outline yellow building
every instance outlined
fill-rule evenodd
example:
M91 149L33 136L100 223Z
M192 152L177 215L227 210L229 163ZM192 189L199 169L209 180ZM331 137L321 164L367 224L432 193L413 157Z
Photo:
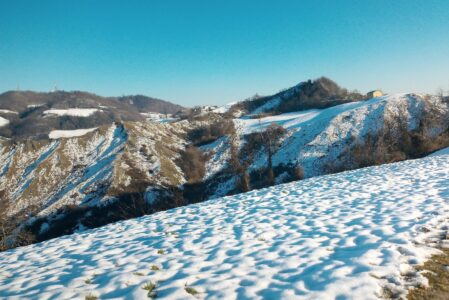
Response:
M369 99L373 98L380 97L383 95L382 91L378 90L374 90L367 93L367 98Z

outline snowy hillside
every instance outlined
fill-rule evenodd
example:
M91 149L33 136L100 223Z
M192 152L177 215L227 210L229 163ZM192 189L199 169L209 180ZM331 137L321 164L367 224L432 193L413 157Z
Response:
M84 129L50 131L47 137L51 140L23 141L0 140L0 200L1 210L15 227L27 224L37 241L73 232L83 228L103 225L115 220L133 217L144 214L140 208L133 214L111 216L117 208L102 206L114 202L129 201L130 197L137 197L151 203L144 213L157 211L271 185L366 166L424 156L449 145L449 106L437 97L412 94L398 94L325 108L286 113L257 119L247 116L234 119L215 113L200 113L197 118L159 122L150 121L126 122ZM278 137L279 146L273 151L272 158L274 181L266 181L268 161L266 147L248 141L248 137L269 127L274 122L285 128L285 133ZM242 176L241 169L248 173L248 188L243 189L240 184ZM70 213L80 207L84 209L100 207L96 217L91 211ZM302 168L303 176L295 176L296 165ZM105 217L100 223L98 216ZM15 236L12 228L9 235ZM9 241L7 247L15 243Z
M357 145L363 145L367 137L374 137L385 134L385 129L391 129L391 134L400 140L400 126L404 126L408 132L424 130L424 134L433 139L443 132L447 125L448 106L435 97L413 94L394 94L368 100L343 104L323 109L315 109L277 115L259 119L241 118L235 120L236 126L241 135L263 130L274 122L288 129L288 133L279 149L273 158L274 165L278 165L299 162L303 168L307 177L325 174L330 163L337 162L344 165L347 161L345 154ZM262 153L250 168L257 169L266 160ZM423 124L431 113L434 123L427 128L423 128Z
M440 241L441 232L447 230L449 213L449 155L442 155L315 178L179 208L132 220L116 223L102 228L0 253L0 298L17 299L31 298L48 299L83 299L87 294L104 298L147 299L147 291L142 288L151 281L156 284L155 291L159 298L187 299L190 293L198 292L197 298L220 299L275 299L284 298L307 299L378 299L386 289L398 295L404 294L407 288L426 284L426 279L413 268L438 251L435 248L439 242L449 246L448 241Z
M163 184L178 184L184 180L182 175L168 158L176 157L176 151L182 147L182 142L177 137L177 131L182 133L182 125L169 127L164 124L150 123L128 123L124 125L113 125L96 129L57 131L52 131L49 136L52 141L30 141L14 144L8 142L0 143L0 188L2 200L10 202L7 214L11 216L22 211L29 212L34 208L33 215L47 215L66 205L93 205L112 198L117 198L121 193L133 191L133 185L156 186ZM160 168L161 160L165 165ZM166 172L170 174L170 179L167 178Z

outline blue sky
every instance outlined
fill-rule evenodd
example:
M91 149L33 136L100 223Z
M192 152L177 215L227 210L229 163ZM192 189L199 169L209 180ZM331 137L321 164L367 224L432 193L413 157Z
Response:
M202 104L222 104L248 97L256 93L271 94L304 80L325 75L347 88L364 92L378 87L388 92L435 92L438 88L449 89L449 1L380 0L242 1L233 0L175 1L112 1L88 0L46 1L0 0L0 91L15 89L19 85L21 89L48 91L55 85L64 90L85 90L107 96L127 94L143 94L169 100L187 106Z

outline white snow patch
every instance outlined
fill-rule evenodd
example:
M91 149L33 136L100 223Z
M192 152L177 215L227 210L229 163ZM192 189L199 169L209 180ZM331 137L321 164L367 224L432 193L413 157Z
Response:
M158 298L185 299L189 297L184 288L186 283L200 292L197 298L220 299L380 299L383 286L396 290L403 298L409 286L426 283L418 272L415 277L408 277L414 267L438 252L435 237L448 225L449 207L449 156L436 156L314 178L178 208L131 220L116 223L96 229L0 253L0 298L39 298L82 299L89 291L105 298L146 299L147 293L141 286L150 280L157 283ZM89 277L94 284L88 289L84 281ZM152 264L162 269L155 272L150 271Z
M11 114L18 114L18 112L9 110L7 109L0 109L0 113Z
M228 112L230 108L234 105L238 103L239 102L236 101L229 103L222 106L217 107L212 110L212 112L217 113L223 113L221 114Z
M10 122L8 119L1 117L0 118L0 127L2 127L8 125Z
M79 137L84 135L97 129L97 127L93 128L86 129L66 130L54 130L49 133L49 138L52 139L68 138L75 137Z
M150 121L161 123L167 123L179 120L179 118L175 118L170 114L165 114L153 112L148 112L144 113L140 113L142 116L146 117L147 120Z
M96 112L101 110L94 108L71 108L69 109L52 109L42 112L46 115L71 116L82 117L88 117L92 115Z
M31 104L27 105L27 108L31 109L40 107L46 104L41 103L43 104Z

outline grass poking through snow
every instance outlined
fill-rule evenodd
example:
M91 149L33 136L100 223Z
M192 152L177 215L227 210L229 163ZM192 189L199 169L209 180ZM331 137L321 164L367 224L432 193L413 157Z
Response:
M85 300L95 300L99 299L98 296L95 295L91 293L90 293L85 296Z
M150 281L148 282L142 286L142 289L146 290L148 293L147 292L148 297L152 298L156 298L157 296L157 292L155 291L157 286L155 282L154 284L152 281Z
M157 266L155 265L152 265L151 268L152 271L157 271L161 269Z
M199 292L195 289L194 288L187 285L187 283L186 283L184 288L187 293L193 296L195 296L199 294Z

